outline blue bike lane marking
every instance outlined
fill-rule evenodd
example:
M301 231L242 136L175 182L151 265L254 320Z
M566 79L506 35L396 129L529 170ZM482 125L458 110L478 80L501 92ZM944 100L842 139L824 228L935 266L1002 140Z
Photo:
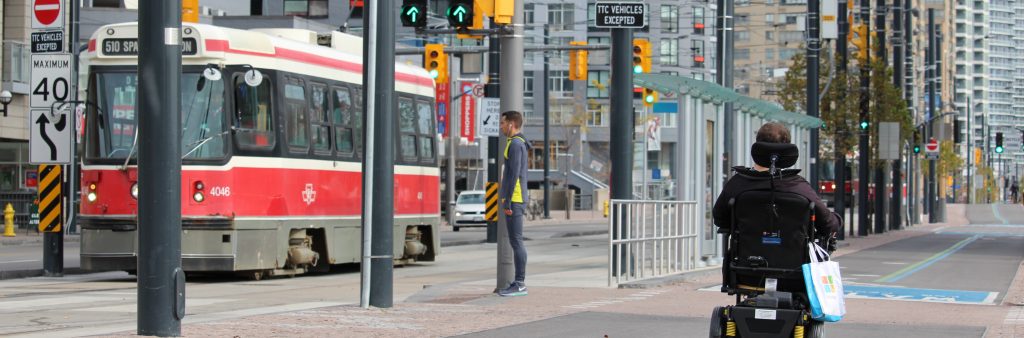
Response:
M909 301L967 304L988 305L993 305L998 296L999 292L976 291L911 288L888 286L864 285L844 285L844 290L845 298L875 299Z

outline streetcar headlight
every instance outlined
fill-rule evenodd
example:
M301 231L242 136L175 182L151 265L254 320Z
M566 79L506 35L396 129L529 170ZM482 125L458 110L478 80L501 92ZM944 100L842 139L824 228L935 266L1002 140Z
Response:
M203 202L204 198L205 198L202 192L196 192L195 194L194 192L193 199L197 202Z
M88 193L86 197L89 202L95 202L97 199L97 194L93 191L92 191Z
M137 200L138 198L139 191L138 184L136 181L131 187L130 190L132 197Z
M196 181L194 185L195 189L198 190L202 190L204 189L204 185L202 181Z
M831 186L832 189L835 189L836 187L837 186L833 183Z

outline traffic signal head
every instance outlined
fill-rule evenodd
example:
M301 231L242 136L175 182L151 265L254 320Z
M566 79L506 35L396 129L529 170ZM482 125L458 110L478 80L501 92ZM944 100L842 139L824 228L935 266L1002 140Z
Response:
M652 107L654 103L658 101L657 93L654 89L648 88L643 88L643 94L642 98L643 100L644 106L648 107Z
M867 130L869 126L869 122L865 120L862 120L860 123L860 128L863 130Z
M431 77L435 80L435 83L444 83L448 81L448 75L447 56L444 52L444 46L440 44L425 44L424 59L424 68L429 72Z
M920 144L915 143L913 147L913 153L915 154L919 154L921 150Z
M1002 132L998 132L996 133L995 144L995 152L998 153L1003 153L1004 150L1003 145L1003 134Z
M651 45L649 40L645 39L633 39L633 69L634 73L649 73L651 69Z
M446 14L449 24L456 29L466 29L472 25L474 16L474 4L472 0L452 0L449 7L447 9Z
M869 40L868 38L869 34L867 25L862 24L852 25L848 38L857 49L855 57L860 61L864 62L868 59L869 47Z
M427 5L426 0L404 0L401 8L400 17L403 26L421 28L426 27L427 19Z
M587 80L588 62L588 54L587 50L572 50L568 53L570 54L569 59L570 64L569 69L569 80ZM570 46L581 46L586 45L586 41L571 41Z

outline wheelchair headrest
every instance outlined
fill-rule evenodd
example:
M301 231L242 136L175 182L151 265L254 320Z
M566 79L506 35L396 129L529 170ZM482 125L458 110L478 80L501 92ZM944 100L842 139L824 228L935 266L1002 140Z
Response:
M755 163L763 167L771 167L773 157L776 157L775 167L780 169L794 166L799 156L799 152L798 148L795 144L787 143L754 142L751 147L751 155Z

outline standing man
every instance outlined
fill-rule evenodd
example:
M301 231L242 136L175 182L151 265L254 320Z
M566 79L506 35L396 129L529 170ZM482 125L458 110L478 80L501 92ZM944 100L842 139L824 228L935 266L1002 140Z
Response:
M1015 203L1014 204L1018 203L1018 196L1019 188L1018 184L1015 180L1010 187L1011 197L1011 203Z
M521 133L523 122L523 114L517 111L507 111L502 113L500 121L501 133L507 137L507 141L504 153L505 161L500 184L499 198L506 217L507 231L514 257L514 263L515 277L508 287L498 291L500 296L527 296L527 289L525 285L525 269L527 261L527 254L523 241L524 206L528 203L529 196L526 188L527 178L527 154L530 146Z

